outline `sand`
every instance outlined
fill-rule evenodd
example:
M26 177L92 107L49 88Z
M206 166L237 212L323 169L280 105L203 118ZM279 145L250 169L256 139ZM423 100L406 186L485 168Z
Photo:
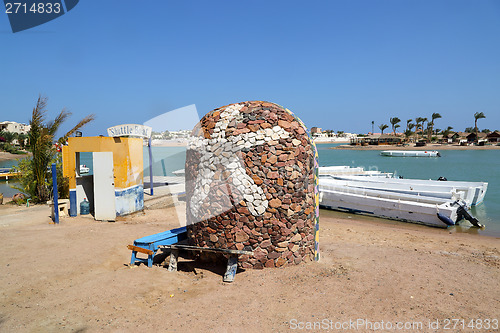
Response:
M201 332L241 332L336 331L335 325L351 328L343 331L369 332L370 325L396 324L414 325L407 332L442 332L449 319L472 320L500 319L500 239L409 224L367 219L321 210L321 260L284 268L239 271L233 284L221 282L225 266L208 266L181 259L178 272L171 273L162 264L149 268L144 265L129 267L130 251L126 248L134 239L178 226L175 208L148 209L144 212L123 218L113 223L95 221L90 217L62 218L59 225L49 224L49 206L17 207L3 204L0 208L0 241L2 248L0 265L0 332L67 331L92 332L99 330L127 332L148 331ZM317 330L305 330L312 325L316 325ZM480 329L475 332L486 332L494 330Z
M28 156L27 154L13 154L6 152L0 151L0 161L11 160L16 160L22 158L24 158Z

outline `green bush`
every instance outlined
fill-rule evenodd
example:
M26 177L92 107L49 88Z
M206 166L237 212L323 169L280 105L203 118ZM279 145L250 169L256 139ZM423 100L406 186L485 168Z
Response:
M12 168L12 172L18 172L22 175L19 178L19 184L12 187L27 195L34 202L42 202L47 200L48 197L40 198L37 193L36 179L33 172L33 162L32 158L26 158L24 159L18 160L18 165ZM69 179L63 176L62 165L62 157L60 153L56 153L52 158L49 165L56 162L57 177L58 197L61 199L65 199L69 198ZM46 189L46 193L50 193L49 196L51 200L53 196L52 179L51 167L44 184L40 184Z

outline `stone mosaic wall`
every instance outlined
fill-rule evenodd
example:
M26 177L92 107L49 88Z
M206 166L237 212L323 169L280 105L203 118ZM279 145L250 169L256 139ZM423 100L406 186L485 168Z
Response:
M190 244L203 247L254 250L254 256L241 256L239 262L243 268L281 267L290 264L297 264L306 259L317 257L318 210L317 210L315 162L316 150L301 121L288 110L276 104L258 101L233 104L216 109L204 116L193 132L194 139L189 144L186 156L186 179L188 238Z

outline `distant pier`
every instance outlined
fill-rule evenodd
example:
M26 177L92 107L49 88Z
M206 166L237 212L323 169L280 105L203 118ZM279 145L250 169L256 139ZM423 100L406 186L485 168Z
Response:
M5 180L9 180L9 178L14 178L19 176L22 174L19 172L10 172L10 167L9 169L5 168L0 168L0 180L5 178Z

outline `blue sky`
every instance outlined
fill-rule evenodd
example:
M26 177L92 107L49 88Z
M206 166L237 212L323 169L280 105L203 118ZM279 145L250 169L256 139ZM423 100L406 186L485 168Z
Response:
M474 124L473 113L483 111L487 118L479 121L479 128L500 129L500 1L379 0L311 1L176 1L102 0L80 2L72 11L39 27L12 34L6 13L0 13L0 120L28 122L37 97L41 93L49 98L49 115L52 119L65 106L74 114L62 129L67 130L86 114L95 113L98 119L83 130L85 135L106 134L106 127L126 123L140 123L171 110L194 104L201 116L219 106L247 100L266 100L288 107L310 127L316 126L337 131L364 133L371 131L371 120L375 121L375 128L397 115L405 125L407 119L439 113L444 117L436 121L436 128L452 126L459 131Z

